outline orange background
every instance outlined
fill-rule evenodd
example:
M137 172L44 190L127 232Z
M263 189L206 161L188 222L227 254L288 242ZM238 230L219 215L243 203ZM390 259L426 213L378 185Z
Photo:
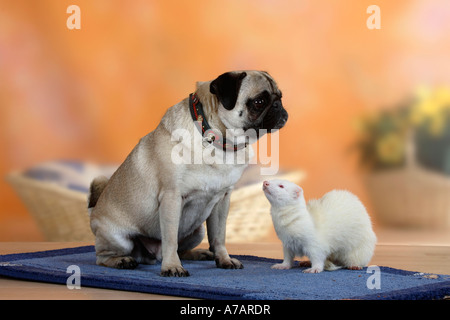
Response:
M194 90L196 81L210 80L226 71L240 69L258 69L270 72L283 92L283 102L290 115L287 125L280 133L280 164L282 168L301 168L308 174L303 186L307 197L318 197L333 188L346 188L356 193L370 207L355 154L347 151L356 138L352 123L362 112L397 105L420 84L450 82L450 4L446 1L299 1L243 0L220 1L212 0L174 1L103 1L17 0L0 2L0 141L2 152L0 160L0 175L53 159L75 159L121 163L142 136L155 128L167 108L183 99ZM0 240L20 240L39 239L38 232L11 232L9 226L35 228L30 216L10 186L2 180L0 186ZM81 30L69 30L66 26L67 6L77 4L81 10ZM381 30L368 30L366 7L375 3L381 8Z

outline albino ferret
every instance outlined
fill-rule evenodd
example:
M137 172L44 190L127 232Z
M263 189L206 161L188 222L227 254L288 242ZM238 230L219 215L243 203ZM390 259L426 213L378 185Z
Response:
M368 264L373 255L376 242L376 236L372 229L371 221L364 206L356 196L348 191L334 190L327 193L320 199L305 202L302 188L291 182L282 180L263 181L263 189L267 198L271 204L271 215L276 232L283 244L284 259L283 263L272 265L273 269L290 269L293 265L295 255L299 257L306 256L310 259L311 267L303 272L318 273L325 269L329 271L342 268L355 269L360 269Z

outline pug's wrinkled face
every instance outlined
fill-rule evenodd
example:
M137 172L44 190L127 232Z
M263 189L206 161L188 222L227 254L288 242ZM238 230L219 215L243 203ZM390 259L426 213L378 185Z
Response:
M265 129L269 133L282 128L286 124L288 117L288 113L283 107L281 100L282 96L281 92L278 88L276 83L268 73L263 71L236 71L224 73L210 83L210 92L216 95L221 105L218 112L220 118L227 128L232 129L242 129L246 131L249 129L255 129L258 133L260 129Z

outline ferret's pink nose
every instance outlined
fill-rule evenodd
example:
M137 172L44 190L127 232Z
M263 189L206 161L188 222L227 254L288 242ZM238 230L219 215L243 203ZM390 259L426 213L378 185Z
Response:
M268 187L269 186L269 182L268 181L264 181L263 184L263 186Z

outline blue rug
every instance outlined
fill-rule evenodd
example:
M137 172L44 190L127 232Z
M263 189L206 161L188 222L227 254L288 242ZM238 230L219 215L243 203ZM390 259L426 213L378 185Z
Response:
M235 299L274 300L297 299L311 300L364 299L440 299L450 295L450 275L432 275L401 270L381 266L378 273L365 269L359 271L346 269L316 274L302 273L303 268L298 267L288 270L273 270L269 267L280 260L248 256L236 256L244 265L244 269L234 270L217 269L214 261L183 261L183 265L192 276L184 278L166 278L159 276L161 264L151 265L139 265L135 270L120 270L97 266L93 246L29 253L4 255L0 257L0 275L16 278L45 282L66 284L68 279L74 272L68 266L75 265L81 270L80 286L112 289L207 299Z

